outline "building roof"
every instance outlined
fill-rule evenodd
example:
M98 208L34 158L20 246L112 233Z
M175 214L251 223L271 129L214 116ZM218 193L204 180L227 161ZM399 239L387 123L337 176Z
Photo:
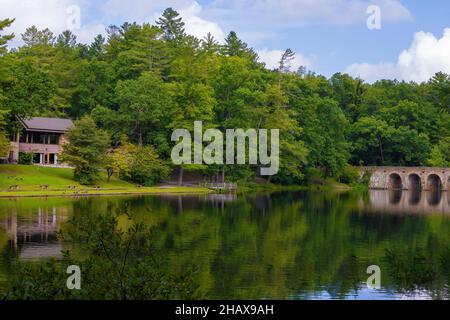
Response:
M73 126L72 120L68 119L57 118L37 117L34 117L26 119L18 118L27 131L51 132L58 133L63 133Z

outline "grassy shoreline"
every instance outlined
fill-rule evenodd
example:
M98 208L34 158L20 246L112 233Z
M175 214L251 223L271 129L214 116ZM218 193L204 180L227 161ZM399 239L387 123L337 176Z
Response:
M72 169L67 169L20 165L0 165L0 198L52 197L75 197L98 196L137 195L178 194L200 194L213 193L214 191L206 188L198 187L161 186L147 187L140 187L114 177L109 181L107 181L105 174L102 174L102 180L98 182L98 187L94 187L84 186L73 180L73 173ZM290 191L346 191L354 189L361 189L360 185L350 185L339 183L331 179L323 180L320 184L300 185L288 186L269 183L250 183L239 185L237 192L240 193Z
M14 191L0 191L0 198L15 198L38 197L77 197L100 196L138 195L177 194L204 194L211 193L211 190L204 188L182 187L144 187L142 188L135 188L111 190L105 189L104 190L80 189L76 191L48 190L36 190Z
M206 188L169 186L139 187L133 184L114 177L108 182L104 173L102 173L101 180L97 184L98 187L84 186L73 180L73 169L54 168L26 165L0 165L0 198L44 197L73 197L117 195L134 195L157 194L203 194L212 192Z

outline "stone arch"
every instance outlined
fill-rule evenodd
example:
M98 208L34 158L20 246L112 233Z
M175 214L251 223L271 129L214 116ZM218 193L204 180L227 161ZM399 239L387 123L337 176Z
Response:
M413 206L416 205L420 204L420 201L421 203L423 193L418 190L410 190L412 191L408 191L409 196L408 200L408 204Z
M403 182L401 176L397 173L390 173L388 177L388 189L396 190L400 190L403 189Z
M442 190L443 186L443 184L441 178L436 174L429 174L427 178L427 190L438 191Z
M410 173L412 174L409 174L407 183L408 187L409 190L420 191L422 188L422 183L421 179L419 175L415 173Z
M432 206L436 206L439 205L442 199L442 193L440 192L428 192L427 195L427 199L428 205Z

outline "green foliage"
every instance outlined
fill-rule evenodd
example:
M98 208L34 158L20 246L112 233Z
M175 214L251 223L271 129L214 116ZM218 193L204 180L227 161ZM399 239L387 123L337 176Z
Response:
M396 285L397 289L403 292L414 292L418 290L423 290L432 287L439 275L439 266L432 257L425 253L423 249L418 248L418 249L411 252L413 250L390 250L386 249L384 260L387 262L388 270Z
M339 178L340 178L340 182L342 182L348 184L352 184L360 182L360 173L358 169L349 165L346 165L342 173Z
M118 120L121 126L122 132L132 137L132 141L136 141L141 146L145 143L151 143L153 139L156 139L156 135L149 136L149 132L164 132L169 115L168 112L171 112L172 101L167 84L163 83L162 79L151 73L144 73L140 78L135 80L119 81L116 88L116 95L120 108L118 115ZM154 147L163 148L161 144Z
M240 39L238 37L235 31L231 31L226 38L224 46L222 48L222 53L227 56L233 57L234 56L244 58L250 61L255 62L257 59L257 55L252 48L249 48L247 44Z
M0 110L0 158L2 157L6 157L8 156L8 152L10 148L10 143L6 127L6 121L5 119L8 113L4 110Z
M150 146L144 147L137 147L135 151L132 154L132 158L129 170L129 179L134 182L145 185L150 186L168 177L170 171L170 167L163 161L159 157L156 151Z
M14 34L10 34L6 35L0 35L0 56L2 55L7 51L6 46L7 42L12 39L14 38ZM4 30L2 29L9 27L13 23L15 19L3 19L5 20L0 20L0 32Z
M177 274L167 273L162 267L161 255L155 250L152 240L154 238L152 230L141 223L132 222L132 215L125 209L116 213L104 215L92 212L73 217L69 222L69 227L59 235L63 240L72 242L76 248L70 251L65 251L63 261L51 261L43 263L36 263L16 262L16 276L11 282L6 299L49 299L56 300L64 299L131 300L176 299L196 299L196 287L193 282L193 267ZM79 265L82 275L81 290L69 290L66 286L67 277L66 268L71 265ZM126 218L130 223L126 228L119 222Z
M157 24L163 32L163 36L166 41L180 41L185 35L184 23L178 12L177 12L171 8L166 8L161 17L158 19Z
M169 162L172 144L170 140L171 132L178 128L192 129L194 121L202 121L205 129L216 128L222 131L235 128L280 129L280 169L277 175L267 178L272 182L287 184L306 183L305 173L315 168L321 171L321 177L339 179L347 175L347 165L449 165L448 142L450 135L450 76L441 72L425 83L409 83L392 80L381 80L369 85L344 73L337 73L329 78L305 71L291 72L289 65L296 54L288 48L280 58L280 67L275 70L267 70L252 48L231 31L221 46L210 33L202 40L186 34L183 20L175 10L167 8L155 25L124 22L121 26L109 26L107 40L99 34L90 45L77 44L75 35L66 30L57 36L48 29L28 28L22 35L24 46L7 52L5 45L12 35L0 36L0 109L9 112L10 116L56 116L78 118L88 115L93 117L98 126L110 135L112 149L116 149L125 134L133 144L152 147L162 162ZM212 176L225 174L225 180L253 180L258 177L259 166L211 166L207 171ZM120 151L105 158L109 173L128 176L127 161ZM4 132L13 133L13 123L8 121L4 126ZM0 22L0 32L14 21L6 19ZM95 176L95 171L85 168L80 176ZM93 182L83 178L87 184Z
M19 164L25 165L29 165L32 164L33 160L34 153L21 152L19 154Z
M93 119L87 116L86 116L75 122L73 127L67 132L67 137L69 141L69 144L65 145L60 160L75 167L74 174L74 178L82 184L94 184L98 178L98 172L104 163L106 156L106 152L109 145L109 137L106 132L97 128Z
M450 165L450 137L446 137L448 138L445 138L436 145L433 147L428 164L432 166L441 167L449 167Z

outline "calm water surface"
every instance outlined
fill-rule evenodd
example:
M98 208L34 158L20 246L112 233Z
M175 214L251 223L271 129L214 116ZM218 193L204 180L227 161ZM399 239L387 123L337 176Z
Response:
M208 298L223 299L448 299L450 280L450 193L424 193L372 191L367 193L284 192L268 194L234 195L104 197L92 198L0 199L0 286L4 285L14 271L10 263L13 256L32 261L62 256L60 252L71 245L58 240L56 234L74 214L88 214L92 212L109 212L127 204L136 219L156 228L155 242L164 254L166 270L183 270L194 263L199 269L197 277L201 292ZM381 289L368 289L365 283L368 277L366 270L369 265L378 265L381 269Z

